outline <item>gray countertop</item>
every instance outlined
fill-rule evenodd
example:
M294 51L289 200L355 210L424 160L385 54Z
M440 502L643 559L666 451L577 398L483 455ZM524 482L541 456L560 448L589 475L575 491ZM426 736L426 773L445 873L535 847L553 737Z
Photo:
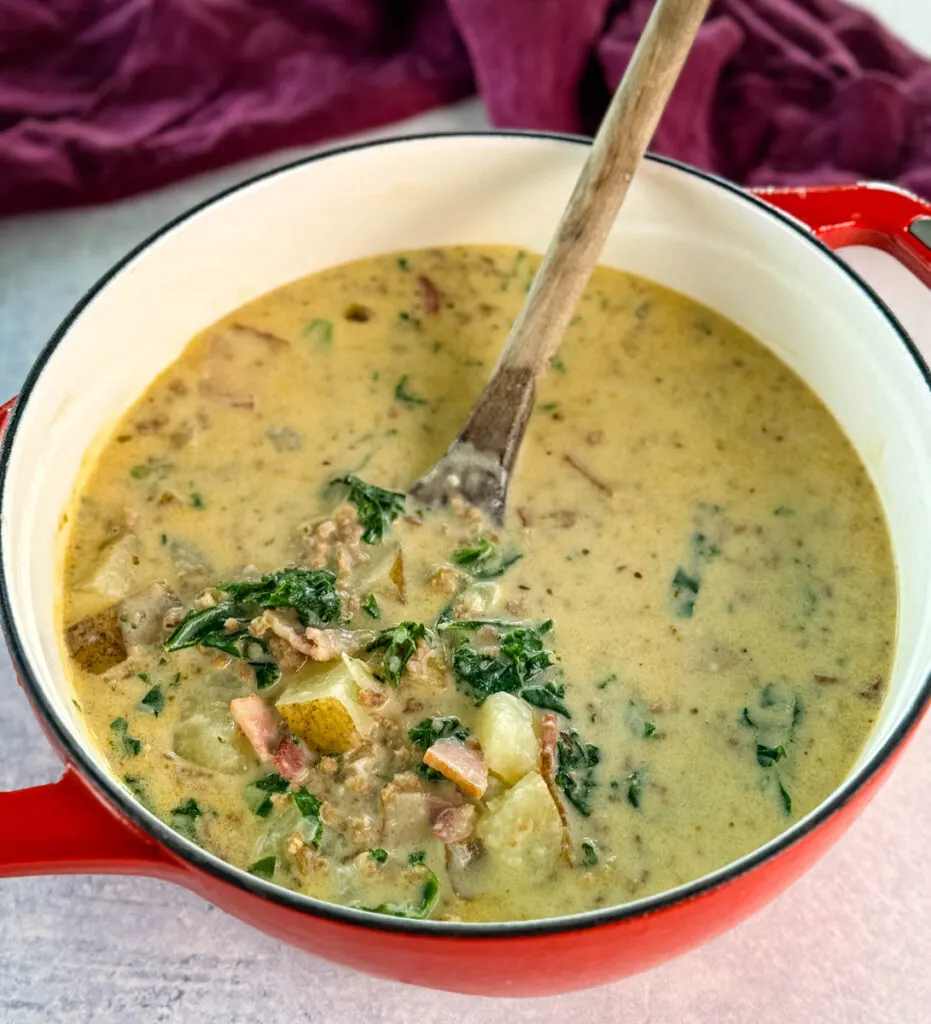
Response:
M542 1000L501 1001L449 995L371 979L280 945L179 888L147 879L86 877L14 879L0 882L0 1022L14 1024L196 1022L202 1024L389 1022L430 1020L436 1024L463 1020L505 1024L571 1018L578 1024L600 1021L723 1024L931 1022L931 797L931 725L925 723L876 799L837 847L802 881L750 921L708 945L651 972L590 992ZM167 219L225 185L288 158L280 154L110 207L0 221L0 399L15 393L39 350L67 310L112 262ZM61 768L26 703L4 652L0 654L0 791L54 780ZM926 351L931 352L928 293L880 254L859 252L851 257L897 309ZM481 126L485 120L478 104L469 103L410 122L411 131Z

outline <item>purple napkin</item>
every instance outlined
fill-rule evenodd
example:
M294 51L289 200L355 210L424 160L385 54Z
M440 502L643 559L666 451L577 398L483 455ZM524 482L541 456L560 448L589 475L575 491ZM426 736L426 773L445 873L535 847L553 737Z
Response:
M280 147L318 142L397 120L480 91L495 125L591 133L629 59L652 0L244 0L0 0L0 214L107 200ZM654 140L653 149L749 184L803 184L884 178L931 198L931 66L867 15L836 0L716 0Z

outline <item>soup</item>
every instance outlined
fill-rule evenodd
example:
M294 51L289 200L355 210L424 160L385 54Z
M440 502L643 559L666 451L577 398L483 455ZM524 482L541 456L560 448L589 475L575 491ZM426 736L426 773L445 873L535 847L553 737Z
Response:
M470 507L420 511L403 491L446 450L486 380L539 262L532 254L503 247L457 247L378 256L298 280L247 305L199 335L132 407L82 474L66 519L67 542L62 574L62 634L80 708L114 772L136 798L188 839L260 877L325 900L399 916L472 921L534 919L624 903L690 881L757 848L818 805L844 778L870 732L885 692L895 632L895 577L883 514L869 478L835 421L809 389L763 347L721 316L647 281L604 267L596 271L540 390L512 485L505 528L495 529Z

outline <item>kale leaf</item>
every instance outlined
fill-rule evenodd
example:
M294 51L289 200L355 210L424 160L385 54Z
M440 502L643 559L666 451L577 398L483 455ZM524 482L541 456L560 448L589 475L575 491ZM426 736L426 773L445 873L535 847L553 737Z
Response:
M572 717L563 700L565 693L565 685L551 682L524 687L520 691L520 695L524 701L542 709L554 711L568 718Z
M263 576L260 581L246 581L221 584L220 589L227 593L233 601L246 605L255 605L262 608L294 607L304 626L325 626L338 620L341 613L340 599L336 587L336 576L326 569L306 569L289 567Z
M756 755L758 764L762 767L771 767L778 761L786 756L786 752L785 748L782 744L772 747L757 743L756 748Z
M321 817L321 801L303 786L292 794L293 803L297 807L305 821L305 829L304 836L311 845L318 847L324 826Z
M392 524L404 511L406 496L402 493L390 491L367 483L352 474L331 479L331 484L342 484L349 488L348 501L356 507L359 520L363 528L362 540L367 544L372 545L380 542L389 530Z
M202 609L192 609L184 618L164 643L164 650L175 651L197 645L216 647L223 650L224 637L228 638L232 635L226 632L225 623L231 619L237 619L244 625L250 617L247 610L231 602L222 602L210 608Z
M166 700L160 685L155 685L149 689L140 702L140 709L147 711L157 717L159 716L164 709L166 704Z
M409 730L408 737L412 744L419 749L426 750L435 742L440 739L451 737L464 741L469 736L469 729L463 726L457 716L440 716L421 720L414 728Z
M635 809L640 810L643 784L646 772L644 768L637 768L626 776L627 796L628 803Z
M395 687L399 685L401 676L407 664L416 651L417 641L426 637L426 628L423 624L407 621L379 632L366 649L370 652L376 650L385 649L381 671L386 682Z
M488 538L481 535L473 545L456 549L451 556L453 563L467 569L475 579L484 581L499 578L524 556L518 552L512 552L506 555L499 554L499 548Z
M570 728L560 733L557 744L557 768L555 776L555 783L565 794L567 798L583 816L588 817L590 813L589 796L595 785L594 770L600 761L600 750L596 746L585 743L574 729Z
M194 798L190 798L171 810L170 824L175 831L192 842L199 843L199 839L196 832L196 820L202 816L202 812Z
M424 919L428 917L438 901L440 888L438 879L432 871L421 865L421 870L426 873L426 879L421 889L419 904L398 904L386 902L373 907L363 906L359 908L372 912L400 918L417 919Z
M110 729L114 736L114 742L119 741L119 745L127 756L138 756L142 748L142 741L129 735L128 728L128 723L126 719L122 717L118 717L110 723Z
M276 856L267 856L259 860L248 866L247 871L255 876L270 881L274 874L276 867Z

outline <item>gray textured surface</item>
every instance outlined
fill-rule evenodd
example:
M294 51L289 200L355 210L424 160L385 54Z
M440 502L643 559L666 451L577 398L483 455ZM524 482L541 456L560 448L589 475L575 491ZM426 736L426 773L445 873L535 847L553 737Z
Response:
M113 878L37 878L0 881L0 1022L13 1024L194 1022L201 1024L397 1022L429 1020L435 1024L464 1020L500 1024L558 1020L716 1024L807 1022L925 1024L931 1020L931 883L928 872L931 839L931 725L923 727L886 786L845 839L813 872L764 912L715 942L645 975L595 991L554 999L510 1002L452 996L369 979L279 945L182 890L149 880ZM111 262L170 216L246 173L238 168L109 209L0 221L0 398L15 393L36 353L70 305ZM16 684L5 653L0 653L0 791L53 780L60 768ZM929 294L880 258L857 254L857 259L930 351ZM419 119L419 129L481 124L481 112L471 104L454 113Z

